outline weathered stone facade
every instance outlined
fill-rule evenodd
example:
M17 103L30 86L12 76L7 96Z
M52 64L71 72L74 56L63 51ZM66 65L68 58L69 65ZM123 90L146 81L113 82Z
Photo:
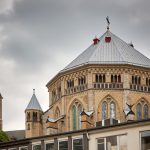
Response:
M124 111L127 106L126 103L130 104L134 104L133 109L137 117L136 111L136 107L139 102L146 104L150 107L150 87L146 85L146 78L150 78L150 69L147 68L128 65L117 65L113 66L105 65L87 65L87 66L69 71L65 73L61 74L57 76L47 85L50 97L49 102L50 100L50 110L46 113L49 117L57 119L55 117L55 113L56 109L59 109L60 113L59 115L65 115L64 121L61 126L63 126L63 131L61 132L72 130L72 116L71 112L72 110L72 106L76 103L81 103L82 107L86 112L93 111L93 128L97 122L102 120L102 104L105 100L110 108L111 101L114 101L116 105L116 119L122 122L126 121ZM105 82L101 83L96 83L95 78L95 74L105 74L106 78ZM57 87L61 87L61 97L54 99L51 95L52 91L57 90ZM111 75L121 75L121 82L111 82ZM132 84L132 76L137 76L141 77L141 84ZM81 86L77 82L79 77L84 76L86 77L86 83ZM74 80L74 88L67 88L66 86L68 79ZM110 118L110 109L108 109L108 114L107 118ZM76 88L79 88L79 91L75 91ZM144 118L143 114L142 112L142 118ZM140 88L143 87L143 91L142 88ZM131 86L136 86L134 87ZM150 113L149 116L150 118Z

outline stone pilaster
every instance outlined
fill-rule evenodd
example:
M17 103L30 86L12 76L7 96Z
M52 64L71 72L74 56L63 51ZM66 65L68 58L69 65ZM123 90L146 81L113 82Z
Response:
M94 108L94 95L92 90L88 90L88 111L92 111ZM92 83L93 85L92 77L92 73L90 69L88 72L87 81L88 85L88 89L91 89L93 87Z
M49 91L49 106L53 105L52 104L52 91Z

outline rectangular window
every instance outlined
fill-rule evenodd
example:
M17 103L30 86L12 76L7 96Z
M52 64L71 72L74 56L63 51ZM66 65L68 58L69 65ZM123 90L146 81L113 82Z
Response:
M107 150L117 150L117 136L109 136L111 137L106 137L106 142Z
M127 135L119 135L117 136L110 136L103 138L97 140L97 150L127 150Z
M54 143L47 143L46 146L46 150L54 150Z
M19 150L28 150L28 147L26 146L24 147L19 147Z
M104 138L102 139L98 139L97 142L98 146L97 144L98 150L105 150L105 145Z
M59 150L68 150L68 141L60 141L59 144Z
M149 150L150 148L150 131L143 131L145 132L141 132L141 150Z
M41 150L41 145L33 145L33 150Z
M73 142L73 150L83 150L83 146L82 139L74 139Z
M122 136L118 136L118 141L119 139L118 143L119 141L119 150L127 150L127 136L125 135L120 135Z

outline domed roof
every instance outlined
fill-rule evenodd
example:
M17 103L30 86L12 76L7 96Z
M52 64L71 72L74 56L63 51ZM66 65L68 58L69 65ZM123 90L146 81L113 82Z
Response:
M72 69L89 64L128 64L132 65L145 67L150 68L150 59L149 59L141 53L135 49L134 48L133 46L128 44L112 33L108 30L99 38L98 43L94 44L93 44L89 47L75 59L67 66L60 72L63 72Z
M35 93L34 92L29 103L26 109L27 110L32 110L30 109L38 110L42 111L42 109L36 97Z

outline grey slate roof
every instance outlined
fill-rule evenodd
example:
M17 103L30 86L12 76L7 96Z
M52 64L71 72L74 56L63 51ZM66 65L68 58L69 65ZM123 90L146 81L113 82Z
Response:
M112 33L108 30L99 38L100 42L98 44L94 45L93 44L89 47L75 59L67 66L60 72L62 72L75 68L88 64L129 64L137 66L141 66L145 67L150 68L150 59L149 59L138 51L128 44ZM111 41L110 43L106 43L105 41L105 37L108 37L106 36L111 37Z
M27 110L33 109L42 111L42 109L36 97L35 93L34 92L29 103L26 109Z
M11 140L18 140L26 138L25 137L25 130L15 130L13 131L6 131L6 133L9 137Z

